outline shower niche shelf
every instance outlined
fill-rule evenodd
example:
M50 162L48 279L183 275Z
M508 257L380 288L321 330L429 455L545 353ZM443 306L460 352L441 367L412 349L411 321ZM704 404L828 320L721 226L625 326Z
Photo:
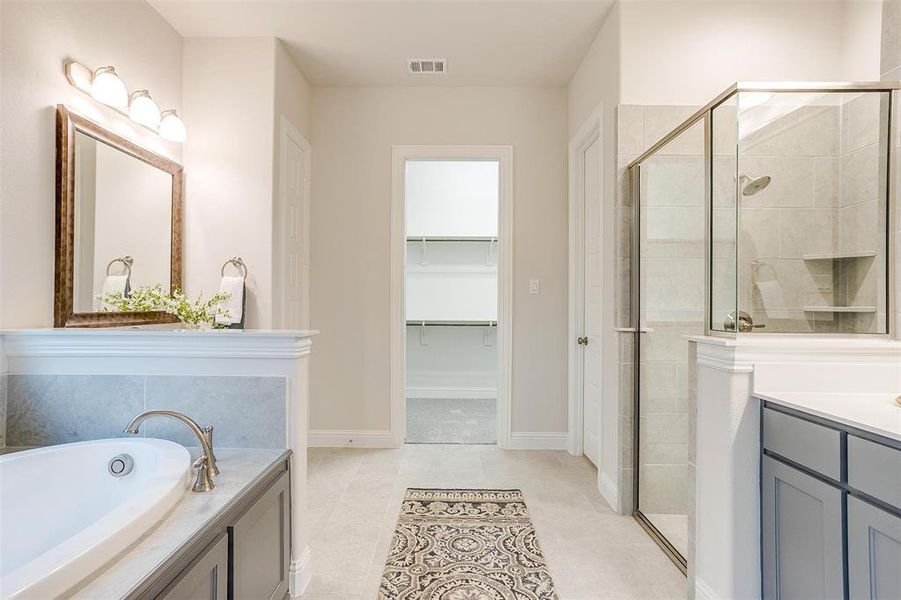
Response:
M807 254L803 255L803 260L807 261L828 260L841 260L850 259L871 258L876 256L876 251L860 251L858 252L841 252L835 253Z
M804 312L825 313L875 313L878 309L874 306L804 306Z

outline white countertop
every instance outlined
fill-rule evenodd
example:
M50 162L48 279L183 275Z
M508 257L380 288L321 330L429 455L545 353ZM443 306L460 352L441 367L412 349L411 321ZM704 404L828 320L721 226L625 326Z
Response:
M897 441L901 441L901 408L895 400L899 393L867 393L863 394L807 392L764 392L754 391L753 396L779 405L794 409Z
M239 496L290 455L289 450L237 449L217 449L216 454L221 473L214 480L216 486L211 492L199 493L187 492L184 497L158 525L147 533L124 554L84 583L66 598L84 600L112 600L125 597L139 584L152 574L166 560L194 536L208 526L233 504Z

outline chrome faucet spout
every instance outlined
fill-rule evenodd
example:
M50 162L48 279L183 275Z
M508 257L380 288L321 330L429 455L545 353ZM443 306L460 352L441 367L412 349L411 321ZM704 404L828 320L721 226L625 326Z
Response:
M206 492L212 490L215 486L212 480L212 475L218 475L219 473L212 445L212 427L202 428L191 418L176 411L159 409L147 411L136 416L125 429L126 433L137 434L142 423L150 418L159 416L173 418L181 422L189 428L196 436L200 445L203 455L192 464L198 470L197 477L192 488L194 492Z

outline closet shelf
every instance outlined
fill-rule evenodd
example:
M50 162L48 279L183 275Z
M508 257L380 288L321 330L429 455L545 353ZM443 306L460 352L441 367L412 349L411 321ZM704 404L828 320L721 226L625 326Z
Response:
M855 252L845 252L814 254L805 254L802 258L807 261L822 260L833 260L852 259L876 257L876 251L861 251Z
M804 306L804 312L829 313L875 313L877 309L875 306Z
M415 236L408 236L406 239L407 242L420 242L424 241L429 242L496 242L499 238L496 236Z
M465 326L482 327L497 326L497 321L471 320L406 320L406 326Z

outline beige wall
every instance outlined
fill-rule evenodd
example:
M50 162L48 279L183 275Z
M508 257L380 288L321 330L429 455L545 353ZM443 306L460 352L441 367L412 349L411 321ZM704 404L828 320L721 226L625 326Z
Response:
M0 328L43 327L52 325L55 195L55 106L61 103L135 141L176 160L181 160L181 145L165 143L158 136L132 124L126 117L98 104L68 84L63 71L63 62L70 57L94 68L112 63L130 89L148 88L162 107L182 109L182 38L145 2L4 2L0 4L0 57L3 81L0 91L0 119L3 129L0 138L0 262Z
M303 76L290 60L280 42L272 38L189 38L184 40L184 119L191 125L185 151L186 185L185 223L185 290L192 295L218 291L221 265L232 256L241 256L248 267L246 328L269 328L273 326L272 270L273 260L273 203L278 190L279 121L282 114L304 134L310 131L310 88Z
M313 166L311 324L321 331L312 359L311 430L389 430L389 240L391 147L402 144L461 144L510 145L514 146L513 369L513 432L564 432L566 428L566 291L567 281L566 160L567 94L562 88L313 88ZM528 279L541 279L541 295L528 295Z
M670 104L703 105L735 81L799 81L876 80L879 75L880 14L878 0L819 2L788 0L776 2L745 1L725 2L648 0L621 3L622 102L630 104Z

